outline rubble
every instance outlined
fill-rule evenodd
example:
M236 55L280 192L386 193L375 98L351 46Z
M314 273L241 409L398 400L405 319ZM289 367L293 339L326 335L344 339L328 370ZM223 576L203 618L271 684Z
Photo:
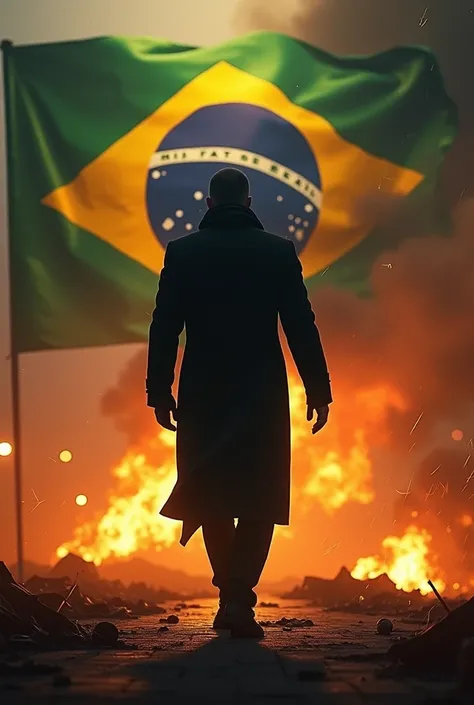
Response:
M117 627L113 624L109 622L99 622L94 628L92 634L92 641L98 645L113 646L117 645L119 633Z
M466 641L474 638L474 597L468 601L454 609L437 623L411 638L393 644L388 653L389 657L395 662L400 662L409 667L419 670L454 672L459 666L460 655Z
M347 568L343 567L334 579L327 579L309 576L304 578L303 584L294 588L291 592L283 595L284 598L309 600L313 605L337 611L380 613L386 610L390 614L400 611L405 612L414 605L420 605L426 600L418 590L408 593L398 590L388 576L384 574L374 579L369 579L362 581L353 578Z
M65 644L74 645L79 644L87 639L87 632L63 614L56 611L44 604L34 595L16 582L4 563L0 562L0 599L1 605L0 632L7 642L19 644L22 640L28 645L47 643L51 647Z
M384 618L378 621L376 627L377 633L384 636L388 636L392 633L393 629L393 624L391 620Z
M86 562L81 558L69 553L65 558L61 559L45 578L35 574L25 582L25 588L37 596L40 602L55 611L60 611L71 619L125 619L166 613L166 610L158 603L182 597L163 589L157 590L143 583L132 583L127 587L117 580L111 581L101 579L95 564ZM184 602L180 604L188 607Z

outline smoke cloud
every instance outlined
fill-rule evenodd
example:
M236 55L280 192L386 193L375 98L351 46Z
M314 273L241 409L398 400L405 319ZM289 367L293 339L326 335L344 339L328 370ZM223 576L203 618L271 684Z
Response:
M457 143L446 161L442 179L443 189L453 206L461 196L474 195L474 63L474 6L471 0L433 0L429 3L424 0L318 0L273 0L270 4L265 0L241 0L235 18L238 31L263 30L279 31L309 42L322 49L339 55L376 53L399 45L415 44L428 46L435 52L445 77L448 91L457 103L460 113L460 131Z

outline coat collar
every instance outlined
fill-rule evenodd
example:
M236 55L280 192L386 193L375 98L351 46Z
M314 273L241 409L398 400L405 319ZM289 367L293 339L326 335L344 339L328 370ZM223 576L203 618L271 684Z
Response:
M243 206L235 204L217 206L208 210L204 216L199 226L199 230L210 228L237 228L241 229L248 228L257 228L263 230L264 228L261 222L252 210Z

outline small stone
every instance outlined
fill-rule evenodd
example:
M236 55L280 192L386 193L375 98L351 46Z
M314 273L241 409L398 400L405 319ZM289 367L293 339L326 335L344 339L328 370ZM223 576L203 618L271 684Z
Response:
M99 622L94 628L92 635L92 639L93 643L95 643L106 646L113 646L117 644L118 638L118 630L116 626L110 622Z
M306 620L304 620L303 625L305 627L310 627L314 626L314 622L312 620L308 619Z
M166 620L168 624L178 624L179 622L179 617L176 615L169 615Z
M377 621L377 633L384 636L387 636L391 634L393 630L393 623L388 619L384 618Z
M158 629L158 632L167 632L169 631L169 627L165 626L163 626Z

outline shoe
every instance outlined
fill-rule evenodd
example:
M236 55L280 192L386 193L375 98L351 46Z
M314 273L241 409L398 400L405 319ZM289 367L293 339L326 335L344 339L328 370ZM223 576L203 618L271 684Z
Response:
M231 630L231 624L230 620L227 615L225 606L221 605L218 610L215 616L212 628L216 630Z
M231 637L242 639L261 639L265 636L264 631L260 625L256 622L254 612L251 608L236 604L229 604L226 608L226 616L230 623Z

